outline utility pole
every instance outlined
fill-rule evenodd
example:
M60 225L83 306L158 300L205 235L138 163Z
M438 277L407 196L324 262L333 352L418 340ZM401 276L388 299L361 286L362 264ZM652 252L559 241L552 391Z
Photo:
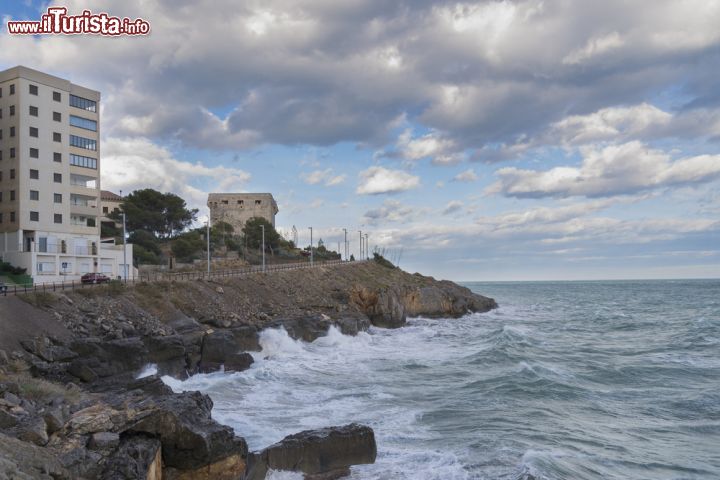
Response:
M264 272L266 271L265 254L265 233L264 224L261 224L262 234L262 271Z
M345 228L343 228L344 234L344 245L345 261L348 261L348 253L347 234L347 229Z
M211 263L210 244L210 217L209 215L206 224L207 256L207 269L208 277L209 277L211 270L210 261Z
M124 261L123 265L124 271L124 281L127 285L127 280L128 268L127 261L126 238L126 216L125 212L122 213L123 221L123 257Z
M310 247L310 263L312 267L314 264L313 244L313 227L309 227L311 240Z
M366 259L369 259L369 250L368 239L368 235L366 232L365 237L365 245Z
M363 259L362 258L363 246L363 235L361 230L359 230L360 241L359 260Z

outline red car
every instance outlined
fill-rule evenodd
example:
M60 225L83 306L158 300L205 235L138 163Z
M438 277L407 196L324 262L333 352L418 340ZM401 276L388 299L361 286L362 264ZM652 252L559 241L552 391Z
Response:
M81 282L84 283L96 284L109 282L111 278L101 273L87 273L81 277Z

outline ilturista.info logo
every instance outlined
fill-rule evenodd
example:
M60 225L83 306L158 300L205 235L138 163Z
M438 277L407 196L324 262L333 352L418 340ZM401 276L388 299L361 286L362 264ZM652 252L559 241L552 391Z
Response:
M10 34L17 35L40 35L44 34L55 35L71 35L86 34L106 36L141 35L148 35L150 31L150 23L141 18L131 19L126 17L122 18L110 15L104 12L94 13L89 10L85 10L79 15L68 15L67 7L48 7L46 13L41 16L40 20L34 21L7 21L7 29Z

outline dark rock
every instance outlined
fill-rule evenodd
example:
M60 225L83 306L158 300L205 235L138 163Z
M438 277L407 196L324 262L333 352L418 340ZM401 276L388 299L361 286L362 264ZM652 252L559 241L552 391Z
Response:
M21 399L15 394L9 391L8 391L4 393L3 398L8 404L15 406L20 406L21 402Z
M3 409L0 409L0 429L8 429L13 427L18 424L18 418Z
M52 409L44 412L43 418L46 424L47 428L47 433L51 435L57 431L61 430L64 424L64 420L62 412L58 409Z
M362 313L346 312L342 317L335 320L334 323L344 335L350 335L355 336L360 332L367 331L371 325L371 323L368 317Z
M310 343L320 337L327 335L331 322L329 319L319 315L306 316L275 320L271 325L273 327L284 327L290 337L297 340L302 340Z
M98 375L93 368L89 365L95 363L82 358L81 359L77 359L70 363L67 372L84 382L89 383L95 381L98 377Z
M121 439L119 447L108 459L100 479L105 480L112 480L145 479L150 480L159 479L162 467L161 452L161 444L158 439L142 435L134 435Z
M80 369L80 364L86 367L99 377L107 377L124 374L132 374L148 363L148 351L140 338L135 337L105 341L95 338L76 339L69 347L81 357L71 363L69 372L75 376L86 381L94 381L85 379L93 376L85 369Z
M48 450L7 436L0 433L0 478L5 479L30 480L70 480L74 478Z
M262 480L269 469L296 471L306 474L306 478L338 478L337 474L348 474L348 467L352 465L374 463L377 455L377 449L373 431L369 427L356 424L306 431L286 437L279 442L266 448L259 454L252 455L249 464L249 472L247 478L251 480Z
M240 372L248 369L255 362L251 354L244 352L232 354L226 357L224 365L224 370L227 372Z
M20 393L20 387L18 383L16 382L0 382L0 393L9 392L14 393L12 394L19 395Z
M221 425L211 419L212 400L207 396L198 392L187 392L169 396L144 399L141 406L142 410L137 413L137 419L123 430L128 433L140 433L160 438L163 452L163 459L166 466L183 470L190 470L209 465L234 455L238 455L244 458L247 454L247 446L244 439L235 436L233 430L229 427Z
M404 305L397 296L393 290L384 290L377 295L377 302L366 312L372 324L378 327L385 328L398 328L404 326L406 322L406 314Z
M119 445L120 441L119 434L112 432L97 432L93 433L88 443L88 447L92 450L103 451L108 451L112 450Z
M146 342L149 353L149 361L156 364L159 372L162 374L167 374L177 376L184 374L187 366L185 358L186 350L183 337L179 335L171 335L169 336L159 336L146 338Z
M47 427L44 419L37 417L31 417L24 422L18 429L18 438L24 441L33 443L39 446L43 446L48 443Z
M23 340L20 342L22 347L28 352L39 357L43 360L47 362L69 361L78 356L77 354L66 347L53 341L46 337L41 337L30 340Z
M255 326L239 326L231 329L235 342L236 346L239 351L261 351L262 349L259 343L259 334Z
M172 395L172 389L164 383L159 375L151 375L143 378L134 380L127 385L127 390L131 391L134 390L139 390L151 395Z
M182 334L202 330L202 326L195 320L187 316L180 312L176 312L175 316L171 320L167 322L167 325L177 332Z

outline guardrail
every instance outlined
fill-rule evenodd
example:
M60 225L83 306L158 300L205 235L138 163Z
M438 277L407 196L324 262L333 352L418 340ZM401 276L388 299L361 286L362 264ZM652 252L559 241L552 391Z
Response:
M162 272L139 275L133 279L127 278L127 284L205 280L245 276L253 274L305 269L332 266L350 265L365 262L369 260L348 261L338 260L331 260L327 261L315 261L313 265L306 263L294 263L266 265L265 269L261 266L251 266L235 269L197 272L199 271L170 273ZM0 295L4 296L40 292L51 292L92 288L106 284L100 283L96 284L90 283L84 283L79 280L60 282L50 282L21 285L7 285L0 291Z

